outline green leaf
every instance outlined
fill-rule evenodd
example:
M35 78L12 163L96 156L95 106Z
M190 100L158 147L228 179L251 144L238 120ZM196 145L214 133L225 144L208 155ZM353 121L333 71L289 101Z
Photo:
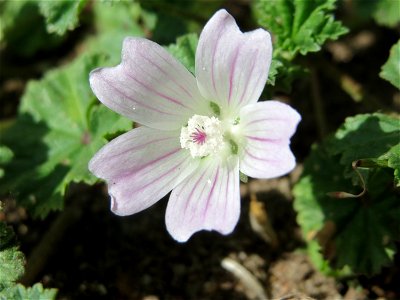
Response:
M390 53L390 55L388 60L382 67L380 74L379 74L381 78L385 79L391 83L400 90L400 40L391 48Z
M56 1L38 1L40 12L46 19L46 24L47 32L51 33L55 33L59 35L65 34L68 30L72 30L78 26L79 20L79 14L86 3L86 0L77 0L73 1L67 0L60 0Z
M339 128L335 134L335 138L331 140L329 147L331 155L340 154L340 163L346 168L346 177L356 177L351 167L352 162L360 159L371 158L377 159L385 154L393 146L399 142L400 130L400 121L398 117L393 117L378 113L373 114L365 114L347 118L344 124Z
M111 2L99 1L93 3L96 31L100 34L104 34L110 32L116 33L121 32L126 36L128 35L132 36L143 35L142 30L139 25L139 22L145 12L142 9L138 3L133 3L125 1L115 1Z
M282 91L288 93L290 92L294 80L298 79L305 76L309 71L303 67L285 59L275 52L276 55L273 56L273 58L270 69L267 83L273 86L275 91Z
M172 44L167 47L167 50L176 58L193 74L195 73L195 58L196 50L198 42L198 38L197 34L188 34L177 38L176 44Z
M381 114L366 114L346 119L345 124L339 128L335 135L327 139L318 147L314 146L310 156L306 159L303 174L294 189L295 200L294 207L298 214L297 220L307 241L310 256L323 271L328 271L319 253L319 249L329 258L331 265L335 270L343 270L347 265L353 272L360 273L375 274L384 266L392 262L395 249L394 242L400 234L400 204L393 189L393 176L389 168L393 168L398 171L399 163L399 150L398 139L400 135L399 119ZM368 157L363 168L359 168L366 183L366 190L365 194L355 198L336 199L328 196L328 192L341 191L357 195L362 191L362 185L358 176L351 167L351 162ZM334 225L334 229L329 236L324 232L324 228L330 221ZM356 178L354 186L348 176ZM321 243L320 247L316 246L316 237Z
M376 2L376 7L373 16L375 20L378 24L390 27L395 27L399 24L400 20L400 1L394 0L381 0Z
M342 205L350 210L356 205L354 200L346 201L333 200L326 195L329 192L337 190L345 190L351 192L355 189L348 180L344 179L342 175L343 171L343 167L330 157L325 145L319 146L314 145L310 154L305 163L305 168L299 182L294 189L294 193L296 198L295 205L295 209L299 212L297 220L306 236L311 232L315 233L323 227L325 219L328 217L329 210L323 210L322 206L334 207L337 205Z
M6 225L4 222L0 222L0 252L8 247L14 246L14 242L15 238L14 232L11 227ZM1 212L1 208L0 206L0 210ZM1 201L0 204L1 206Z
M283 63L277 58L273 58L271 62L270 68L269 71L267 83L270 85L274 86L276 78L279 72L278 70L282 68L283 67Z
M9 247L0 251L0 291L12 285L24 272L24 267L25 261L23 253L19 251L17 246L13 247Z
M0 145L0 165L4 164L8 162L13 158L13 154L11 150L8 147Z
M98 103L89 86L88 77L90 71L96 67L117 65L121 60L122 41L127 36L143 36L143 32L138 23L143 13L139 5L120 2L106 3L97 0L93 5L95 27L98 34L90 38L84 45L87 53L72 64L60 69L48 72L42 80L29 82L22 102L18 118L13 127L1 135L4 142L14 153L14 159L5 166L6 175L0 184L0 192L10 192L15 197L36 216L44 217L49 211L62 208L65 191L70 182L84 181L92 184L96 179L87 170L88 161L99 148L105 143L106 139L131 128L131 122L114 113Z
M138 4L125 1L115 2L93 1L94 20L96 31L98 34L90 39L89 40L86 45L88 53L98 53L104 55L107 59L107 65L112 66L118 64L121 60L121 52L123 41L127 36L143 36L144 34L142 29L138 24L144 12Z
M0 222L0 293L5 289L13 285L16 280L22 275L24 271L25 259L23 253L19 251L18 247L16 243L15 236L14 232L11 227L7 226L4 222ZM2 210L0 201L0 211Z
M309 52L314 52L319 51L324 42L329 39L336 40L339 36L348 32L348 29L343 26L340 21L335 21L334 16L332 13L335 7L336 0L317 0L313 1L295 0L279 0L271 1L257 0L255 7L255 12L258 18L259 24L272 32L275 38L275 48L283 53L280 54L288 60L292 60L299 52L303 55Z
M248 176L241 172L239 172L239 177L241 182L246 183L248 182Z
M378 0L374 1L353 1L352 6L353 13L356 13L358 17L361 17L361 21L366 21L370 18L372 18L380 25L389 27L394 28L399 24L400 20L400 2L395 0Z
M29 299L40 300L52 300L56 299L57 289L44 289L41 283L37 283L31 287L27 288L20 284L18 284L0 293L0 300L12 299L15 300L25 300Z
M223 0L215 0L211 1L197 0L186 1L178 0L159 0L155 1L139 0L144 9L146 9L149 14L155 15L153 26L149 28L152 33L152 40L162 45L167 45L175 42L178 37L183 35L188 32L199 32L206 21L219 9L223 6Z
M362 272L368 274L377 274L383 266L390 264L393 259L396 247L393 240L396 236L391 233L390 225L397 226L397 232L393 234L400 234L398 219L396 220L394 215L391 215L392 210L397 212L397 217L400 216L400 209L396 196L383 197L380 201L375 201L371 206L361 205L354 214L350 215L344 231L336 237L336 246L340 253L337 258L336 264L339 266L351 265L356 272Z
M394 169L394 174L395 182L397 187L400 187L400 143L391 148L385 154L378 158L378 160L382 161L386 161L387 165L387 167Z
M4 165L10 162L13 157L13 152L8 147L0 145L0 180L3 176L4 178L4 172L3 165Z
M63 68L48 72L42 80L29 82L21 104L18 118L14 126L4 133L3 143L14 152L15 158L5 167L6 175L0 186L0 191L6 192L11 189L21 204L30 209L34 216L45 217L49 211L63 208L63 198L68 184L72 182L79 182L94 183L97 179L88 172L87 168L88 162L101 146L107 142L104 136L121 131L125 131L131 128L131 122L103 106L94 105L98 103L89 86L88 77L89 72L95 68L106 64L102 56L83 56L70 65Z
M48 51L53 48L59 45L63 40L60 36L52 35L47 32L44 20L40 12L36 1L24 0L20 0L18 1L0 1L0 38L1 46L13 53L23 56L31 56L40 50ZM53 2L51 1L42 1L45 2Z
M22 276L24 272L25 258L22 252L18 248L14 232L11 227L0 221L0 300L5 300L12 299L17 300L36 299L41 300L39 299L47 300L54 299L57 291L54 289L44 289L40 283L36 284L31 288L26 288L20 284L15 284L16 281ZM2 211L1 202L0 203L0 211Z

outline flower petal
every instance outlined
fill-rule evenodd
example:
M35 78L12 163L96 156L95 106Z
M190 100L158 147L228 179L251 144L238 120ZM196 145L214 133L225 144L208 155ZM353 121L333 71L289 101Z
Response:
M163 197L191 173L198 165L198 161L192 159L188 151L181 149L178 131L161 131L143 127L139 127L118 137L102 148L92 159L89 164L89 170L95 175L106 180L108 184L109 193L112 201L111 206L112 211L118 215L129 215L140 211L152 205Z
M219 10L209 21L205 26L201 34L196 54L196 77L199 88L203 96L207 99L218 102L223 107L229 106L234 111L241 107L248 104L257 102L265 85L267 78L272 55L272 47L270 35L267 31L260 29L245 33L241 32L232 16L224 10Z
M215 230L223 234L228 234L233 230L238 220L240 212L239 172L237 159L224 164L213 158L214 159L204 159L198 169L189 176L172 191L168 204L166 214L166 225L169 232L177 241L184 242L188 240L192 234L200 230Z
M246 143L242 159L240 163L240 171L247 175L256 178L271 178L283 175L291 171L295 166L295 158L290 149L290 138L294 133L301 118L299 114L292 108L288 105L277 101L265 101L243 107L240 113L240 123L242 127L242 132L246 140Z
M93 70L90 75L90 84L93 91L102 103L117 112L140 123L152 128L164 130L172 130L181 128L195 112L202 113L202 106L206 109L208 104L199 93L194 76L164 49L154 42L141 38L126 38L123 43L122 56L122 62L118 66L110 68L101 68Z

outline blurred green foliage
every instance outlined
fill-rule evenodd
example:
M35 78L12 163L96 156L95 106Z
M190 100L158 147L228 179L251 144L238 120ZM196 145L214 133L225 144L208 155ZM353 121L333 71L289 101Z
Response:
M373 10L373 17L378 24L394 28L400 24L400 1L392 0L381 0L379 1L368 1L370 5L376 4Z
M17 55L28 57L33 55L39 51L48 51L62 43L65 38L57 35L49 34L46 29L46 25L43 16L40 14L38 5L36 1L21 0L19 1L4 1L0 2L0 44L1 48L7 47L10 51Z
M4 168L3 170L2 166L10 162L14 156L12 151L8 147L0 145L0 180L4 175Z
M355 12L363 18L369 19L372 18L376 23L380 25L389 27L394 28L400 24L400 1L394 0L376 0L374 1L352 1L351 4L353 5Z
M391 49L390 51L390 55L387 61L382 67L381 73L379 75L383 78L390 82L396 87L400 90L400 39ZM400 15L400 11L399 9L399 13Z
M46 28L49 33L55 33L59 35L63 35L66 31L75 29L79 23L79 15L81 11L85 5L87 1L85 0L80 0L70 1L66 0L48 1L39 1L38 2L40 12L45 18Z

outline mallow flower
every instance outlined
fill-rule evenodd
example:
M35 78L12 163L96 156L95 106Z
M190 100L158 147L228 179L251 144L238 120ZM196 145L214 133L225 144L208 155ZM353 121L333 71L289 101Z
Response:
M123 216L141 212L171 192L166 211L166 228L176 241L185 242L198 230L215 230L223 234L232 233L240 214L240 172L253 178L273 178L290 172L295 167L295 159L290 149L290 140L300 120L300 115L289 106L277 101L257 102L266 82L271 61L272 49L270 34L262 28L242 34L231 15L224 10L218 10L206 24L200 36L195 58L195 76L158 44L144 38L128 37L123 41L122 62L115 67L94 69L90 74L90 84L94 93L103 104L116 112L143 125L116 138L99 150L89 163L89 169L93 174L107 182L111 201L111 209L115 214Z

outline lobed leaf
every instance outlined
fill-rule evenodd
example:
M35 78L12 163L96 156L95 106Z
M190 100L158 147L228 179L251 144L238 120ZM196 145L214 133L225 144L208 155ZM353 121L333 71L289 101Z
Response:
M55 33L59 35L64 35L67 31L72 30L78 26L79 22L79 15L81 11L86 3L86 0L77 0L73 1L67 0L58 0L56 1L38 1L39 8L40 12L45 18L47 31L50 33Z
M310 155L305 162L304 171L299 182L294 187L295 200L294 207L298 214L297 220L300 225L308 243L308 249L311 258L315 261L322 271L331 272L324 263L318 251L321 250L334 269L339 270L348 267L355 273L375 274L384 266L392 262L395 249L394 242L400 234L400 204L393 189L393 170L398 173L399 162L398 153L399 149L400 123L398 118L376 113L372 114L360 115L347 119L344 125L331 137L318 146L314 146ZM358 197L340 199L329 197L326 193L340 191L355 195L359 194L363 189L359 178L351 167L352 161L362 159L365 163L360 170L366 183L366 192ZM328 225L332 228L329 234L325 231ZM353 185L349 177L356 178ZM317 240L321 246L315 245Z
M30 287L27 288L20 284L18 284L0 293L0 300L5 300L9 299L18 300L25 300L29 299L40 300L52 300L56 299L57 289L44 289L41 283L37 283Z
M332 156L338 154L340 158L340 162L345 168L345 177L357 177L354 173L351 167L352 162L361 159L378 159L386 153L393 146L399 143L400 131L400 122L399 117L393 117L378 113L373 114L365 114L347 118L344 124L339 128L335 134L335 138L330 141L329 150Z
M378 159L382 162L382 160L386 162L386 166L393 169L394 171L394 176L395 182L397 187L400 187L400 141L398 144L390 148L388 152L387 152Z
M313 1L295 0L278 0L272 1L262 0L258 0L255 6L259 24L273 33L275 40L275 46L277 50L282 52L281 55L287 59L292 60L300 52L303 56L309 52L314 52L319 51L323 43L329 39L336 40L339 36L348 32L348 29L343 26L340 21L335 21L334 16L332 13L335 7L336 0L317 0Z
M4 290L12 286L19 277L23 274L24 270L25 260L24 256L22 252L20 252L15 240L15 236L14 232L11 227L7 226L4 222L0 222L0 294ZM0 209L1 212L1 206Z
M83 56L72 64L60 69L48 72L42 80L29 82L21 103L18 119L14 125L4 133L3 143L14 152L14 159L5 166L5 176L0 188L3 193L9 191L25 206L31 209L34 216L45 217L49 211L62 208L64 194L69 183L74 182L94 183L97 179L86 170L88 162L101 146L107 142L103 136L131 128L131 122L123 118L104 107L95 105L97 101L89 86L88 75L91 70L105 63L101 56Z
M400 89L400 39L391 49L389 58L385 64L383 65L380 73L380 77L388 81L393 84L393 85L399 89Z
M292 87L293 81L299 78L304 77L308 73L307 69L284 58L278 55L274 55L272 61L267 82L267 84L274 86L274 89L279 91L290 92Z
M23 253L19 251L18 247L14 246L16 247L11 247L4 249L0 251L0 293L4 289L12 285L24 272L24 267L25 261Z
M120 63L122 42L127 35L143 36L143 32L137 23L141 13L140 5L129 6L124 2L103 3L96 1L93 5L96 29L100 32L96 37L90 38L86 44L86 55L80 57L70 65L48 72L42 80L29 82L22 100L18 117L14 125L2 135L2 141L14 154L14 159L3 167L6 173L0 185L0 193L9 193L30 210L35 217L45 217L49 211L63 208L64 195L70 182L85 182L91 184L98 180L87 171L88 161L107 140L131 128L131 122L108 109L99 103L89 87L88 73L99 66L114 65Z
M26 288L20 284L14 283L24 274L25 256L19 249L14 232L11 227L0 221L0 300L17 299L25 300L28 299L41 299L46 300L55 299L56 289L44 289L40 283L36 284L31 288ZM2 209L0 201L0 212Z
M11 53L23 56L31 56L41 50L43 51L47 51L59 45L63 42L63 38L59 36L50 34L46 30L45 22L39 10L37 1L23 0L18 1L0 1L0 38L1 46L7 48ZM51 1L42 1L45 2L53 2Z

